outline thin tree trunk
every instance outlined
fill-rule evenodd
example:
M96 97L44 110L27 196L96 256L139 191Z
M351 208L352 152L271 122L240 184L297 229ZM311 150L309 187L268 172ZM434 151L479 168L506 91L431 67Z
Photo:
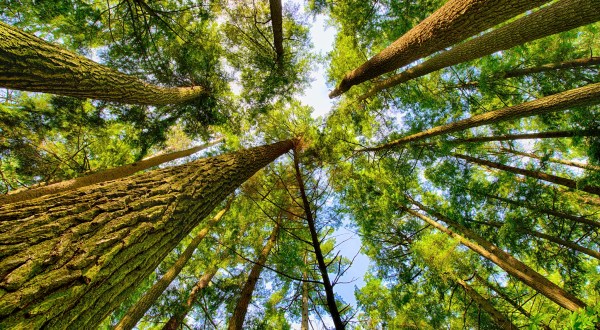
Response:
M122 178L129 176L135 173L170 161L188 156L219 143L224 139L219 138L212 142L185 150L164 154L139 161L131 164L120 166L84 176L40 187L33 188L5 195L0 197L0 204L5 204L26 201L48 195L76 189L91 185Z
M408 208L403 209L409 213L421 219L439 230L460 241L460 243L487 259L491 261L510 274L559 305L571 311L575 311L586 306L581 300L556 285L534 270L486 240L482 237L458 223L447 218L437 212L433 212L418 202L407 196L406 196L411 202L422 210L431 214L455 228L460 234L458 234L434 220Z
M520 329L515 325L502 313L495 308L491 303L468 284L463 280L455 276L455 281L462 287L468 296L472 299L487 313L491 316L494 321L500 328L508 330L515 330Z
M43 200L14 203L0 206L0 287L3 293L0 299L0 328L60 328L93 329L113 310L153 271L169 252L223 200L257 171L292 148L295 141L289 140L215 157L201 159L184 165L151 171L145 174L56 195L49 195Z
M162 294L165 290L177 276L193 255L195 250L209 231L223 216L228 210L233 199L230 199L223 210L219 211L215 217L209 221L203 229L193 239L176 261L162 277L132 306L128 310L120 321L114 328L116 330L128 330L133 328L146 312Z
M439 70L451 66L472 60L504 50L544 37L576 28L585 25L593 23L600 20L600 2L587 0L561 0L557 2L483 35L458 45L447 51L443 52L424 62L376 84L366 93L360 96L358 100L365 100L383 90Z
M299 165L297 150L295 148L293 156L296 180L299 187L304 210L311 236L312 243L320 272L323 280L323 284L325 289L327 305L336 330L341 330L345 329L345 325L341 318L336 302L332 284L329 278L327 267L321 248L319 239L309 200L306 194L305 187Z
M457 154L453 154L453 156L467 161L473 163L497 169L538 179L571 188L598 195L600 195L600 187L596 186L588 185L579 188L576 181L570 179L557 176L537 171L518 168L482 159L475 158L467 155Z
M148 84L132 76L126 75L59 47L4 23L0 21L0 86L11 89L48 93L124 103L152 105L160 105L180 103L195 99L207 92L202 86L169 88Z
M266 264L267 259L270 252L276 243L280 228L280 226L277 222L267 242L260 253L257 260L253 266L246 282L241 292L241 296L229 321L228 330L242 330L248 307L252 298L252 294L263 268L263 265Z
M377 151L403 145L409 143L444 134L447 134L471 128L509 120L533 116L566 109L578 106L587 106L600 103L600 83L595 83L542 98L532 101L492 111L452 123L439 126L386 143L379 146L358 150L362 152L367 151Z
M516 230L522 233L535 237L543 239L556 244L585 254L592 257L600 260L600 252L582 246L570 241L565 240L561 238L536 231L521 227L516 227ZM492 222L476 221L479 223L489 226L497 228L502 228L503 224L499 222Z
M533 159L542 160L546 160L555 163L579 168L589 170L596 171L600 171L600 167L585 163L575 161L567 160L556 158L546 158L532 153L522 152L515 150L507 148L500 148L500 151L504 153L508 153L520 156L528 157Z
M507 20L519 14L548 2L544 0L450 0L435 12L379 53L357 68L345 75L337 88L330 93L330 98L336 97L348 90L353 86L399 68L470 37Z
M579 223L592 226L600 229L600 222L585 218L585 217L568 214L549 209L543 208L537 208L522 202L517 201L502 197L489 194L483 194L484 196L498 200L516 206L525 208L542 213L569 220Z
M509 141L531 139L561 138L580 136L600 136L600 130L594 129L590 130L557 131L519 134L510 134L494 136L480 136L468 138L459 138L442 142L452 144L477 143L484 142ZM415 146L420 147L425 147L437 145L437 142L431 142L427 143L412 144Z
M308 303L309 297L309 284L307 280L308 278L308 273L305 269L302 276L304 282L302 282L302 302L301 325L301 330L309 330L309 307ZM307 255L305 252L304 259L304 263L306 267L307 261Z
M488 79L498 80L502 79L519 77L538 73L566 69L586 67L598 65L600 64L600 57L592 57L583 58L555 63L550 63L534 67L508 70L494 74ZM474 88L480 85L478 81L471 81L458 85L445 87L448 88Z
M209 285L212 279L216 274L218 270L218 267L212 267L202 276L194 286L182 310L173 315L169 320L163 327L162 330L176 330L180 327L184 320L186 316L192 308L197 299L198 296L202 291L205 288Z
M282 7L281 0L269 0L272 27L273 31L274 41L274 46L276 53L276 60L280 69L282 68L283 64L284 51L283 44L283 39L282 16Z

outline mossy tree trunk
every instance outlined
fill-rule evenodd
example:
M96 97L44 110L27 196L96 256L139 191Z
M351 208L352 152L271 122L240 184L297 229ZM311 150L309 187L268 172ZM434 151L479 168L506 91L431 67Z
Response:
M337 88L330 93L330 98L337 97L354 86L383 74L397 69L468 38L526 11L550 1L543 0L450 0L439 9L379 53L357 68L345 75Z
M59 47L4 23L0 21L0 86L6 88L26 91L39 92L124 103L151 105L160 105L181 103L195 99L206 93L206 89L200 86L171 88L162 87L146 83L132 76L126 75Z
M219 204L241 184L256 172L293 147L294 142L289 140L270 145L253 148L234 153L203 159L183 165L154 171L141 175L47 197L42 201L38 200L0 206L0 293L0 328L56 328L93 329L134 290L139 282L150 274L171 250Z

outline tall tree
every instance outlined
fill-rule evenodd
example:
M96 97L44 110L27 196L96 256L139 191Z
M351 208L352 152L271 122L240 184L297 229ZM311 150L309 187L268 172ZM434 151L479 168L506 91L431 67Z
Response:
M2 240L4 244L0 252L3 258L0 264L2 287L6 293L1 297L0 324L7 328L23 326L34 328L59 326L85 328L94 327L127 296L131 293L137 282L148 275L175 245L197 225L223 199L257 171L293 147L293 141L290 140L216 157L204 159L184 165L155 171L128 179L117 180L107 185L90 187L83 191L76 191L47 198L42 202L26 202L4 205L0 211Z
M481 36L468 41L440 54L401 73L378 83L365 94L360 96L360 100L366 99L383 90L447 67L472 60L534 40L557 33L565 31L600 20L600 6L593 1L581 0L562 0Z
M330 98L336 97L348 90L353 86L383 74L394 70L442 49L452 45L526 11L548 2L543 0L529 1L470 1L455 1L451 0L430 16L382 51L357 68L345 75L337 88L330 93ZM504 8L499 13L495 8Z
M136 78L116 71L29 34L19 30L0 21L0 35L2 39L0 57L0 86L13 89L40 92L118 102L151 105L161 105L186 102L198 98L207 93L206 89L200 86L167 88L148 84Z

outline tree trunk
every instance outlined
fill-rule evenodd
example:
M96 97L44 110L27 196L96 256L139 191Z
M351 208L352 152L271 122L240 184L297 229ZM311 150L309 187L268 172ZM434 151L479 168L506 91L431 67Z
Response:
M194 252L203 239L208 233L211 228L217 223L228 210L233 199L230 199L223 210L217 213L217 215L207 223L205 227L197 234L176 261L162 277L132 306L128 310L120 321L114 328L116 330L128 330L133 328L157 299L161 296L164 291L178 275L191 257L193 256Z
M472 299L487 313L491 316L494 321L500 328L508 330L518 330L519 328L515 325L502 313L495 308L487 299L482 296L474 289L463 280L455 276L455 281L462 287L468 296Z
M281 0L269 0L272 26L274 39L274 46L276 53L276 59L279 69L281 69L283 65L284 50L283 45L283 39L282 16L282 7Z
M386 143L379 146L358 150L362 152L367 151L377 151L394 147L436 136L455 132L471 128L509 120L533 116L566 109L578 106L586 106L600 103L600 83L595 83L542 98L532 101L492 111L452 123L439 126Z
M429 210L423 205L407 196L410 201L422 210L431 214L455 228L460 234L458 234L434 220L408 208L403 209L409 213L421 219L439 230L460 241L460 243L497 265L508 273L548 298L559 305L571 311L575 311L586 306L581 300L556 285L534 270L486 240L482 237L458 223L447 218L437 212L433 212Z
M554 71L563 69L578 68L599 65L600 63L600 57L589 57L555 63L550 63L534 67L508 70L494 74L489 78L495 80L519 77L543 72ZM480 85L478 81L471 81L458 85L445 87L448 88L474 88Z
M330 98L337 97L354 86L383 74L397 69L468 38L526 11L548 2L547 0L449 0L446 4L379 53L357 68L345 75L337 88L330 93Z
M0 196L0 204L4 204L18 202L26 201L43 196L80 188L91 185L122 178L129 176L135 173L170 161L188 156L221 142L224 138L220 138L212 142L185 150L157 156L142 160L131 164L120 166L77 178L43 186L29 189L2 196Z
M303 274L303 278L304 282L302 284L302 305L301 326L301 330L309 330L309 307L308 303L309 297L309 292L308 281L307 283L308 276L306 271L304 271Z
M216 267L212 267L200 278L193 288L182 310L173 315L169 320L164 326L161 330L176 330L180 327L184 320L186 316L192 308L198 296L202 291L203 289L207 287L212 279L216 275L218 268Z
M294 142L289 140L220 156L202 159L184 165L152 171L145 174L47 197L43 200L16 203L0 206L0 328L62 328L93 329L133 291L141 280L147 277L179 242L228 195L256 172L293 147Z
M595 227L600 229L600 222L585 218L585 217L568 214L549 209L543 208L538 208L525 204L527 203L517 201L502 197L489 194L483 194L484 196L498 200L506 203L525 208L542 213L569 220L579 223Z
M457 138L457 139L442 141L445 143L456 144L490 142L501 141L509 141L529 139L561 138L580 136L600 136L600 130L594 129L590 130L557 131L549 132L528 133L522 134L510 134L494 136L480 136L468 138ZM413 144L414 146L421 147L428 147L438 145L434 142L427 143Z
M169 88L152 85L130 76L104 66L31 35L23 32L0 21L0 86L5 88L70 96L125 103L151 105L160 105L180 103L195 99L207 92L202 86Z
M598 195L600 195L600 187L589 185L581 187L577 187L577 182L573 180L537 171L518 168L482 159L475 158L467 155L457 154L452 154L453 156L467 161L473 163L521 175L542 180L567 187Z
M555 3L523 17L497 29L458 45L424 62L376 84L366 93L360 96L358 100L365 100L383 90L439 70L451 66L472 60L504 50L544 37L576 28L585 25L593 23L600 20L600 5L597 1L581 0L561 0Z
M570 241L565 240L561 238L536 231L521 227L516 227L516 230L520 232L531 236L540 238L548 241L571 249L585 254L592 257L600 260L600 252L587 248ZM478 223L497 228L501 228L504 224L497 222L491 222L475 221Z
M268 256L270 252L276 243L280 228L280 226L277 222L267 242L260 253L257 260L254 264L241 292L241 294L231 318L230 317L228 328L230 330L242 330L247 310L251 300L254 289L264 266L266 264Z
M314 249L315 255L322 278L326 294L327 305L336 330L345 329L345 325L341 318L336 302L332 284L329 278L327 267L321 248L319 239L310 205L310 203L306 194L305 187L299 165L297 150L295 148L293 156L296 180L299 187L305 215L311 235L312 245Z
M522 152L515 150L507 148L500 148L500 152L508 153L520 156L528 157L534 159L541 160L539 161L546 160L555 163L579 168L594 171L600 171L600 167L585 163L574 161L555 158L547 158L531 153Z

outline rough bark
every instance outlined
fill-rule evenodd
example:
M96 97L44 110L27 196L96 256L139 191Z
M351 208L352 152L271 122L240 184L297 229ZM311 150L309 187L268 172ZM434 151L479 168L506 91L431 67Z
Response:
M579 223L595 227L600 229L600 222L585 218L585 217L568 214L556 211L551 209L535 207L522 202L517 201L502 197L489 194L483 194L484 196L498 200L515 206L522 207L538 212L569 220Z
M281 0L269 0L271 17L271 22L273 31L274 41L274 46L276 54L276 60L279 68L283 67L283 59L284 55L283 40L282 15L282 7Z
M468 296L472 299L487 313L491 316L494 321L500 328L508 330L515 330L520 329L515 325L502 313L494 307L491 303L468 284L463 280L457 277L456 276L455 280L464 290Z
M515 155L527 157L534 159L540 160L540 161L544 160L555 163L579 168L594 171L600 171L600 167L585 163L581 162L574 161L556 158L550 157L546 158L532 153L522 152L515 150L507 148L500 148L500 151L504 153L509 153Z
M177 159L188 156L221 142L224 138L220 138L212 142L185 150L157 156L142 160L131 164L120 166L81 177L44 186L20 191L6 195L0 197L0 204L4 204L25 201L51 194L53 194L76 189L91 185L122 178L129 176L137 172Z
M184 308L172 316L162 329L165 330L175 330L179 329L186 316L192 308L202 290L207 287L210 283L212 279L216 274L219 268L215 267L212 267L202 276L194 286L186 302L182 307Z
M429 213L457 230L457 233L434 220L408 208L403 209L409 213L421 219L441 231L458 240L468 248L494 263L511 275L545 296L557 304L571 311L575 311L586 306L583 302L573 295L553 283L537 272L479 235L456 222L444 216L437 212L430 210L420 203L412 199L407 196L412 203L422 210Z
M439 126L386 143L379 146L358 150L362 152L367 151L377 151L394 147L436 136L455 132L471 128L514 119L527 117L566 109L578 106L587 106L600 103L600 83L588 85L549 96L532 101L492 111L452 123Z
M521 175L542 180L567 187L598 195L600 195L600 187L591 185L589 185L578 187L577 182L574 180L553 175L542 172L531 170L523 169L494 162L465 155L454 153L453 156L467 161L473 163Z
M146 312L162 294L165 290L177 276L193 255L195 250L202 241L214 224L216 224L229 209L232 200L230 199L223 210L219 211L214 218L207 222L206 226L197 234L176 261L162 277L132 306L128 310L120 321L114 328L116 330L128 330L133 328Z
M293 154L295 174L296 180L298 184L305 214L311 236L312 244L317 261L319 270L321 274L326 295L327 305L336 330L345 329L345 324L342 320L335 299L333 288L329 276L327 268L321 248L319 239L315 223L310 205L305 189L304 181L300 170L297 150L295 149Z
M438 55L420 64L415 66L374 85L368 92L360 96L358 100L365 100L383 90L439 70L451 66L472 60L520 45L527 42L589 24L600 20L600 5L599 1L579 0L561 0L553 4L483 35L472 39Z
M294 142L290 140L254 148L234 153L203 159L183 165L149 172L145 174L88 187L62 194L48 196L43 200L14 203L0 206L0 293L0 328L59 328L92 329L125 299L130 295L140 281L148 276L177 244L228 195L256 172L293 147Z
M348 90L353 86L399 68L470 37L526 11L541 5L549 1L539 0L450 0L435 12L379 53L357 68L345 75L337 88L330 93L330 98L336 97Z
M469 138L460 138L443 141L444 143L455 144L473 143L492 142L509 141L529 139L562 138L580 136L600 136L600 130L594 129L590 130L559 131L533 133L517 134L510 134L494 136L480 136ZM431 142L427 143L412 144L415 146L420 147L434 146L438 143Z
M280 226L277 222L267 242L261 251L257 259L252 268L247 280L242 289L241 294L231 318L230 317L228 328L230 330L242 330L247 310L251 300L254 289L258 280L269 255L277 240L280 228Z
M132 76L126 75L59 47L4 23L0 21L0 86L11 89L48 93L124 103L152 105L160 105L180 103L192 100L206 93L206 89L200 86L172 88L162 87L146 83Z

